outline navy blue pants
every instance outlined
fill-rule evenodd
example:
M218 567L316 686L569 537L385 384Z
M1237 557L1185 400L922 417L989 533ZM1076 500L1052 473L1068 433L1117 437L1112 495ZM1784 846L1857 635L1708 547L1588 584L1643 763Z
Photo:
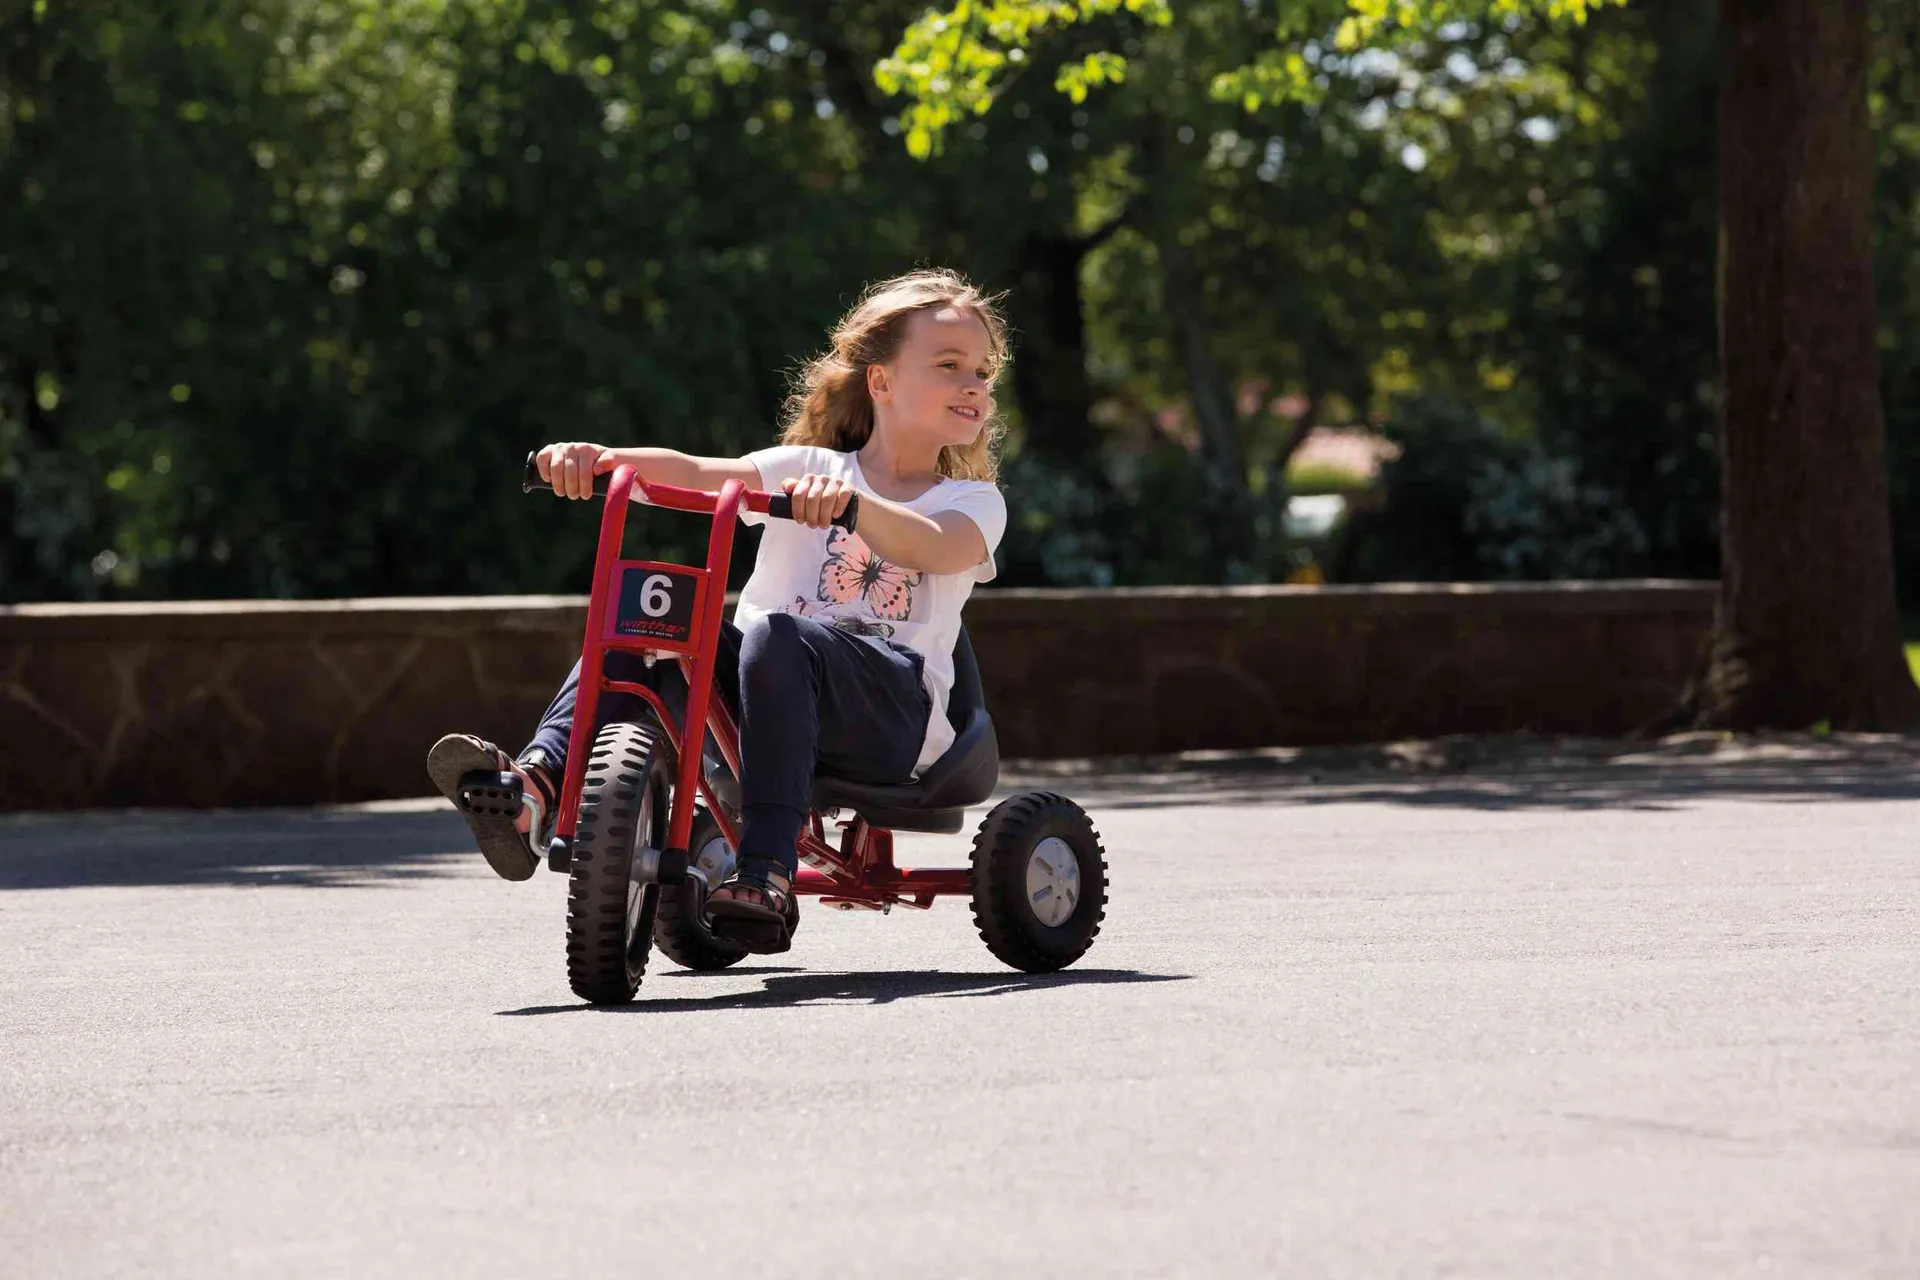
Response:
M815 771L873 784L908 781L922 747L931 704L922 680L923 657L905 646L861 638L813 620L775 612L755 618L743 629L724 623L717 651L715 690L736 718L740 730L742 822L740 859L772 864L792 875L797 868L796 842L807 820ZM677 661L662 657L649 669L637 654L609 651L605 656L606 678L647 685L678 715L684 717L686 682ZM580 676L577 662L520 758L537 749L558 778L566 762ZM637 694L606 693L600 699L594 726L643 719L650 710Z

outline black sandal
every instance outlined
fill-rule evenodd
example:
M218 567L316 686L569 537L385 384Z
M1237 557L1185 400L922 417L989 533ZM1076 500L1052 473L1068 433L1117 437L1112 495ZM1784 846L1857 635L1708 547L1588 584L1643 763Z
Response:
M452 734L441 738L428 753L428 772L437 789L451 801L469 825L479 848L495 871L505 879L519 881L532 877L541 860L534 847L542 842L555 807L551 783L538 768L526 769L534 785L529 791L513 771L513 762L498 746L469 735ZM521 833L514 824L523 807L534 810L530 832Z
M757 954L775 954L789 950L796 905L791 876L782 868L744 863L734 874L708 894L705 906L708 925L715 937Z

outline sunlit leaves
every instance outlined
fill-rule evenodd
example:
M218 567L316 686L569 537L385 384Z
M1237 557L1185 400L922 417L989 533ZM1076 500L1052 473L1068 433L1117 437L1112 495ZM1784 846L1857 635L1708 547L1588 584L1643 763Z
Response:
M1090 91L1101 84L1117 84L1125 79L1126 59L1112 52L1096 52L1088 54L1078 62L1069 62L1062 66L1056 76L1055 89L1066 94L1075 105L1085 102Z
M913 99L902 116L907 147L918 158L930 155L944 131L959 120L985 112L992 104L996 85L1008 68L1026 61L1028 45L1047 32L1123 12L1149 25L1167 25L1174 19L1169 0L1078 0L1077 4L1050 0L963 0L952 11L931 13L909 27L893 55L876 65L873 79L885 92ZM1122 79L1126 60L1116 52L1094 54L1061 74L1056 86L1080 102L1093 86Z
M1216 8L1231 22L1250 12L1238 3L1174 6L1167 0L996 0L962 0L953 9L931 12L909 28L892 56L876 66L874 77L881 90L910 100L902 114L908 151L920 159L933 154L946 130L964 119L986 113L1006 79L1018 71L1041 40L1065 29L1124 14L1149 27L1209 23ZM1241 65L1215 72L1209 86L1215 98L1255 110L1268 103L1313 100L1324 87L1297 48L1302 40L1331 26L1331 47L1348 52L1458 22L1513 23L1532 18L1581 25L1594 9L1626 0L1283 0L1277 20L1268 28L1277 46L1259 50ZM1098 85L1122 82L1128 60L1115 50L1099 50L1070 61L1057 74L1055 87L1078 104Z

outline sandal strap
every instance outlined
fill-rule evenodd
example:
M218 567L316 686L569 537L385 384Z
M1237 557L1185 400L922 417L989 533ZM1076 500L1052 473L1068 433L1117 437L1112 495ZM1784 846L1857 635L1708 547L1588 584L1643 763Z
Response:
M770 868L764 869L751 868L736 871L735 875L723 883L713 892L718 893L731 889L749 889L760 895L769 910L782 914L788 912L792 897L792 877L782 869Z
M782 869L768 869L759 874L759 883L755 886L768 896L769 904L774 906L779 910L784 911L792 895L792 877Z
M544 752L534 748L523 754L521 758L514 762L533 784L548 811L555 809L558 801L557 784L553 777L554 770Z

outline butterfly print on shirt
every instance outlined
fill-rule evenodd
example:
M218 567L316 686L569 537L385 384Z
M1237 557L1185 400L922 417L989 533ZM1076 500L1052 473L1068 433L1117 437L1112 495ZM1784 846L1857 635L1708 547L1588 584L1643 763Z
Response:
M921 583L924 574L894 565L875 555L861 537L836 527L828 531L827 556L821 570L817 593L819 599L831 605L850 606L872 614L875 618L890 621L909 621L913 604L913 589Z

